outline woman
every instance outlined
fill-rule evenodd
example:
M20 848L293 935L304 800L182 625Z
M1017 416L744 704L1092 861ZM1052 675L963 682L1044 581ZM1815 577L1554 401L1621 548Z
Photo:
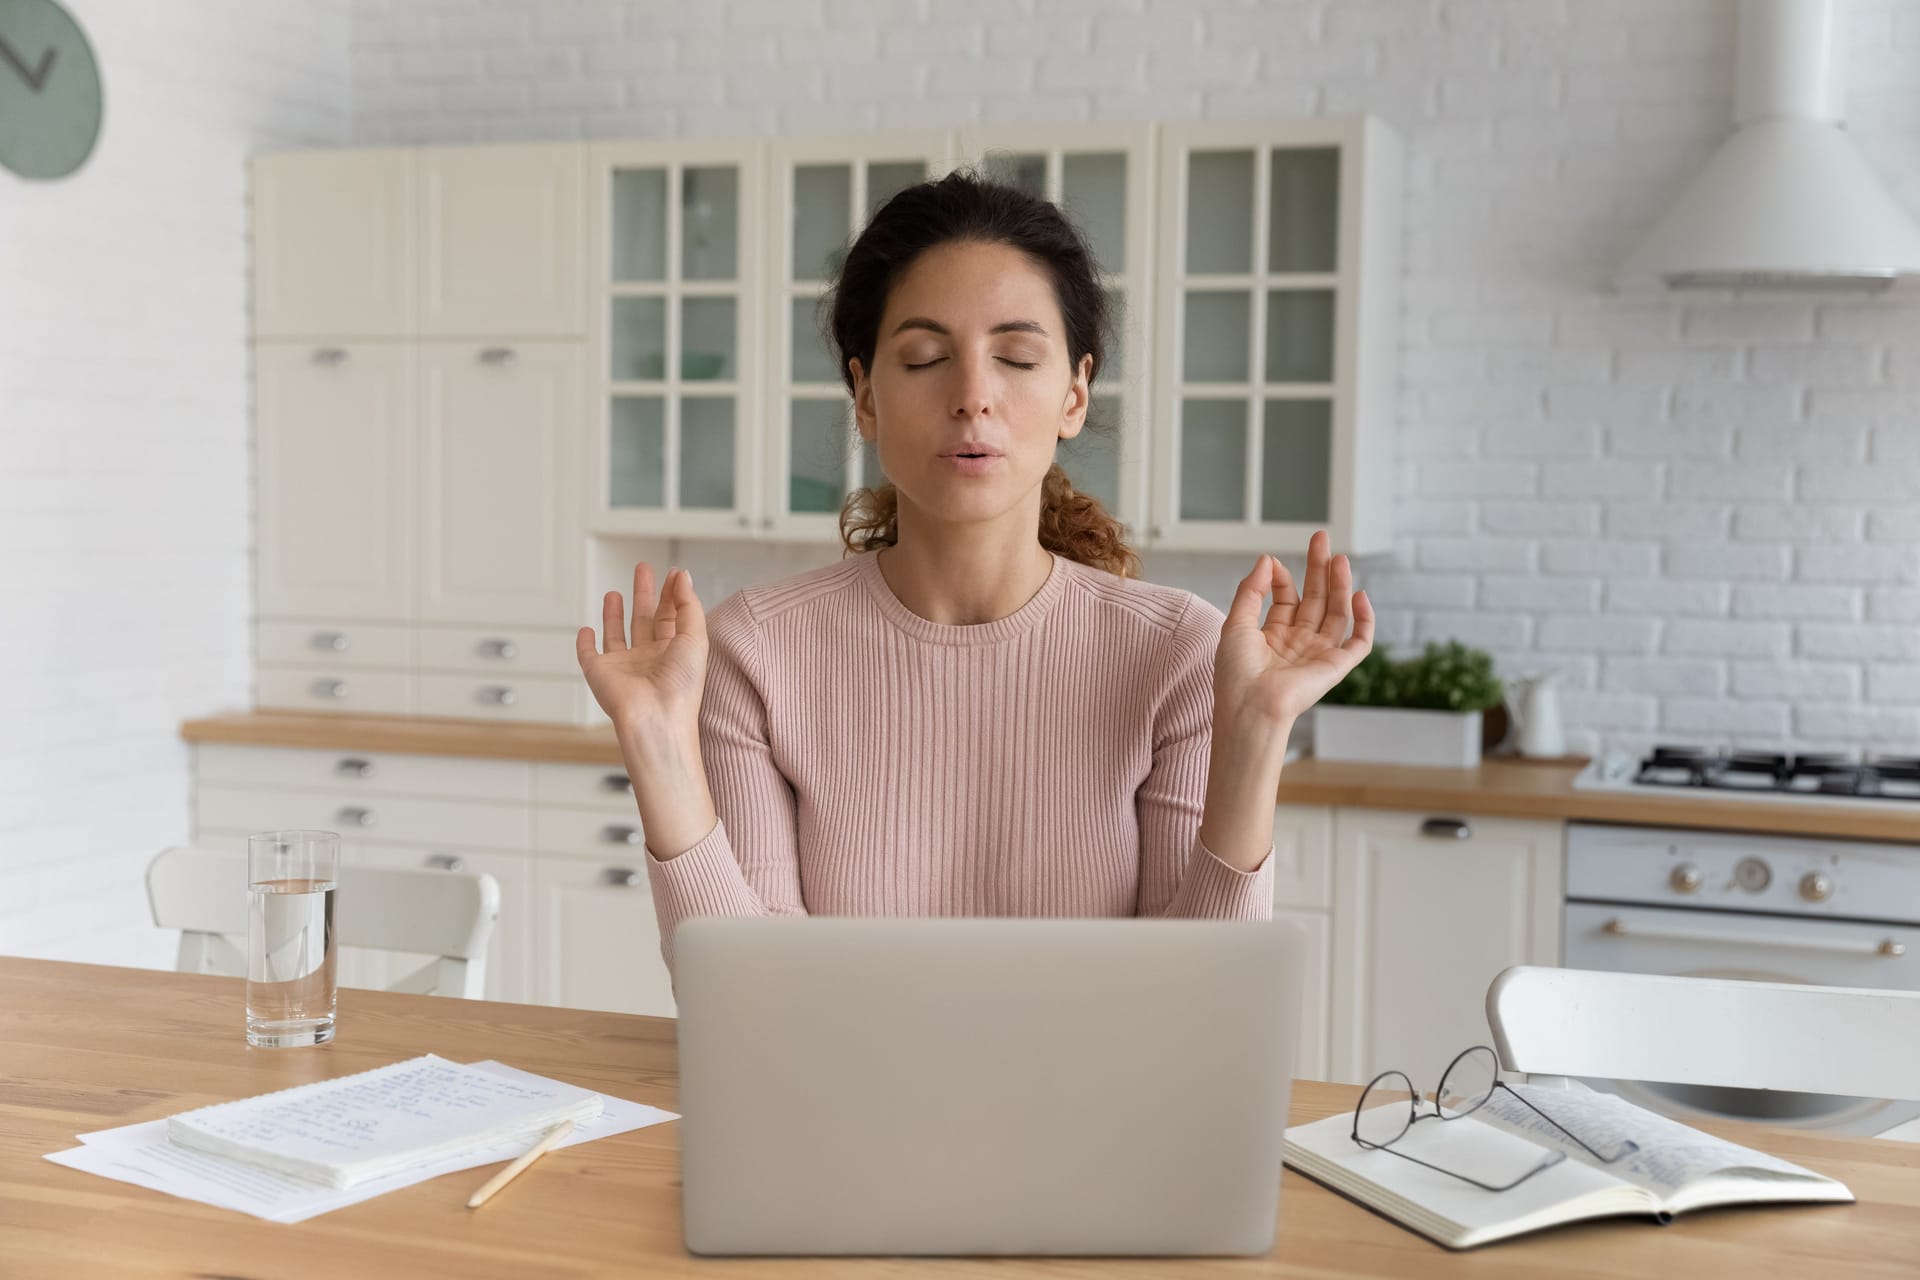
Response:
M958 173L899 193L853 243L831 297L831 326L861 437L876 447L889 484L851 497L840 518L848 560L729 596L707 617L687 573L670 569L656 601L652 567L636 566L630 646L619 592L605 596L602 645L588 626L576 637L580 667L616 728L646 834L647 862L668 967L675 924L700 914L1040 915L1268 918L1273 807L1290 726L1370 650L1375 615L1322 530L1313 534L1301 593L1277 559L1261 555L1225 614L1190 592L1143 583L1117 524L1053 463L1057 442L1083 430L1107 335L1106 303L1088 246L1052 203Z

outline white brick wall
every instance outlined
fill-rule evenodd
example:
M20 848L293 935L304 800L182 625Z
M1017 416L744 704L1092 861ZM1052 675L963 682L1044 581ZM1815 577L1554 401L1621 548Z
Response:
M172 947L147 918L142 871L151 854L189 832L187 751L176 735L182 719L247 706L251 700L249 432L246 365L245 155L256 146L338 143L351 133L346 0L223 0L157 7L140 0L67 0L101 63L106 105L104 133L86 167L60 183L25 183L0 170L0 601L0 952L126 964L170 964Z

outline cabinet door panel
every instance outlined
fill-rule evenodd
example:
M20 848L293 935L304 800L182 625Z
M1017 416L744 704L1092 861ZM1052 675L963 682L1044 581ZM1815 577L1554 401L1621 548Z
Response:
M367 343L321 346L304 343L260 343L255 346L258 542L258 606L261 614L404 620L409 614L411 589L411 527L410 358L404 346Z
M647 886L640 852L633 858L619 862L536 855L534 873L539 915L535 924L535 979L539 1002L563 1007L597 1009L670 1017L676 1012L668 975L660 951L654 904Z
M1489 1039L1484 996L1495 975L1510 965L1558 963L1563 823L1469 816L1465 839L1449 833L1423 834L1427 813L1338 809L1335 814L1335 870L1332 1070L1336 1079L1362 1083L1380 1070L1401 1069L1423 1089L1432 1089L1454 1053Z
M1295 1078L1317 1080L1328 1079L1330 926L1327 914L1319 911L1276 908L1273 919L1294 925L1305 938L1299 1025L1294 1072Z
M430 344L420 350L421 581L417 612L422 620L476 623L569 624L577 620L584 537L580 508L578 389L580 351L575 343L517 343L494 345Z
M420 333L430 336L579 336L584 333L584 283L580 148L575 143L542 145L433 148L419 152L421 222Z
M256 337L322 336L403 337L412 330L413 224L409 152L394 150L269 153L256 156L252 166L253 327Z

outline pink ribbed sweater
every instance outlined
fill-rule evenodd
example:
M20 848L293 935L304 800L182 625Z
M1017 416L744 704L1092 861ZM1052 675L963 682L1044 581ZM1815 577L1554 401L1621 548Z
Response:
M1271 856L1252 874L1217 859L1199 840L1210 750L1212 661L1224 615L1188 591L1129 580L1057 556L1045 585L1013 614L982 625L941 625L915 615L893 595L869 552L777 582L744 588L712 609L699 741L719 822L695 846L666 861L646 856L667 964L677 922L696 915L1145 916L1264 919L1272 914Z

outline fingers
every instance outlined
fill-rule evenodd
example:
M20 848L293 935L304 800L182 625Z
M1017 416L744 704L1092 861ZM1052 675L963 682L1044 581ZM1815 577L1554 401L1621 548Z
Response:
M1353 593L1353 575L1348 557L1343 554L1332 558L1329 570L1329 584L1325 615L1317 630L1338 645L1346 637L1353 614L1351 601Z
M1240 580L1228 610L1227 621L1228 625L1259 625L1259 610L1272 576L1269 556L1263 554L1257 561L1253 570Z
M627 647L620 592L609 590L603 598L603 613L602 624L604 653L623 652Z
M633 588L633 610L630 632L635 644L646 634L656 609L655 586L652 567L648 562L640 562L635 565Z
M593 627L583 626L576 632L576 657L584 671L589 660L599 654Z
M1375 627L1375 613L1366 594L1363 590L1353 594L1354 634L1340 646L1362 658L1371 650Z
M1331 559L1330 540L1324 530L1316 530L1309 542L1306 569L1299 607L1294 616L1295 622L1312 630L1319 630L1326 613L1328 589L1328 567Z

